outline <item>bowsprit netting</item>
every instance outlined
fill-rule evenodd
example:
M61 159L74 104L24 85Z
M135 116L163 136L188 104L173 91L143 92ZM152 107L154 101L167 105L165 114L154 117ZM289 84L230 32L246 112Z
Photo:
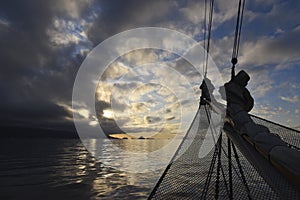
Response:
M300 199L299 191L294 187L275 169L270 165L269 161L259 156L259 153L238 134L228 127L223 130L214 147L205 157L199 159L199 149L203 142L206 133L209 128L210 122L209 115L207 115L208 105L200 106L200 107L191 126L178 150L174 156L175 159L169 164L150 195L148 199L282 199L282 197L290 199ZM299 144L300 133L296 131L254 116L251 118L257 123L267 126L271 132L276 133L281 136L284 141L292 145L296 148L300 148ZM181 151L186 150L180 157ZM239 143L236 148L233 144ZM228 135L231 140L226 140Z
M269 128L269 129L271 133L275 133L280 136L280 138L284 140L286 142L293 147L297 149L300 149L300 132L298 131L273 122L262 118L257 116L251 115L252 118L255 123L263 125Z

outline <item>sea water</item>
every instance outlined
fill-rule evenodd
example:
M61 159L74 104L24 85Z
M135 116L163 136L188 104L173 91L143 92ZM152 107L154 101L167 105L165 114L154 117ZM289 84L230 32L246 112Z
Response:
M150 173L135 173L118 169L105 164L91 155L79 139L56 139L52 138L36 139L21 139L12 138L8 139L1 139L0 148L0 199L84 199L146 199L163 171L163 167ZM118 140L119 143L132 148L140 146L155 145L155 142L148 140ZM111 147L112 142L105 138L103 151L107 159L115 160L115 153ZM136 165L133 163L125 163L131 161L119 157L119 162L123 164Z

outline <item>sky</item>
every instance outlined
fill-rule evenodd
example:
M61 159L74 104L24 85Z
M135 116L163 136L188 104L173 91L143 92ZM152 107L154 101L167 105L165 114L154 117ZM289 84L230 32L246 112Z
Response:
M0 12L0 58L1 62L0 75L0 125L16 126L41 127L59 129L69 129L73 126L72 91L76 75L83 61L91 50L106 39L123 31L141 27L160 27L175 30L187 35L203 44L204 2L194 0L153 0L149 1L129 0L120 1L116 0L54 0L50 1L28 0L1 1ZM287 1L279 0L253 0L246 3L237 70L244 69L250 74L251 78L248 88L255 100L255 106L251 113L291 127L300 127L300 39L300 2L296 0ZM179 106L173 91L155 84L142 85L132 82L121 83L120 76L130 76L130 66L138 66L149 63L174 59L170 65L182 73L186 72L185 76L197 89L198 85L191 68L189 72L189 64L170 53L151 49L146 49L123 55L113 62L100 80L96 95L97 102L96 106L97 116L91 116L88 110L76 110L80 115L91 120L91 127L100 119L110 132L118 132L114 119L127 131L132 132L137 128L141 131L154 131L168 127L172 130L178 128L178 115L190 115L196 111L188 107L181 114L178 110ZM227 1L215 0L211 40L210 55L217 66L225 83L229 80L234 31L238 1ZM119 95L132 87L136 87L128 105ZM149 77L164 73L151 66L144 65L143 74L148 73ZM113 103L116 110L110 109ZM192 100L186 99L187 105Z

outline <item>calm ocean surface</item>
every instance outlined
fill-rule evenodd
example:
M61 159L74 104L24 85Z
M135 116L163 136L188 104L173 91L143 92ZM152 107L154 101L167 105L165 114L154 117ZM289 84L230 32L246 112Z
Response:
M157 180L164 169L162 169L149 173L132 173L115 169L104 164L92 157L83 145L81 141L77 139L50 139L1 139L0 150L0 199L4 200L11 199L146 199ZM117 140L126 146L129 141L131 147L143 145L147 145L147 140ZM110 144L107 138L107 144L103 150L108 155L112 155L111 159L115 159L112 151L109 147ZM123 164L127 162L126 159L118 158Z

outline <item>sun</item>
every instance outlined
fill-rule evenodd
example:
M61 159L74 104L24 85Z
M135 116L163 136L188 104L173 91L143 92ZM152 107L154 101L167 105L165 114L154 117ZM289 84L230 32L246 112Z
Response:
M112 110L106 109L108 110L103 110L103 115L102 116L109 119L113 119L114 117L114 112Z

